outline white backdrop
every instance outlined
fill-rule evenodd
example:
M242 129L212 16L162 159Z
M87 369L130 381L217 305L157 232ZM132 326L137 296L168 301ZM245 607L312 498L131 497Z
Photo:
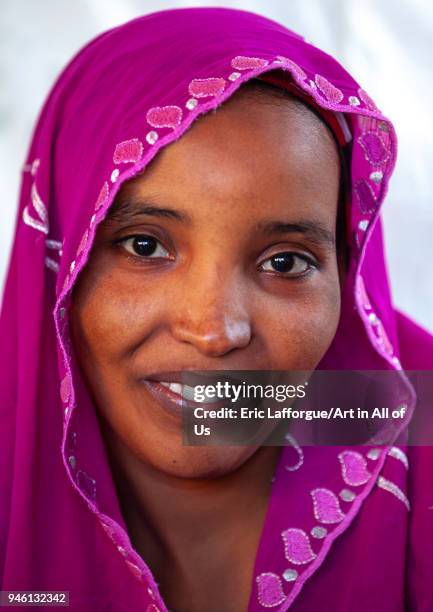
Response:
M433 114L431 110L433 94L433 4L428 0L254 0L188 2L172 0L76 0L72 2L55 0L1 0L0 8L0 293L8 260L15 221L20 174L34 121L53 81L68 60L86 42L100 32L142 14L173 7L210 5L242 8L260 13L283 23L301 34L309 41L335 56L373 97L382 111L394 121L399 139L399 159L384 208L384 217L388 262L395 304L426 327L433 331L433 208L431 184L433 173Z

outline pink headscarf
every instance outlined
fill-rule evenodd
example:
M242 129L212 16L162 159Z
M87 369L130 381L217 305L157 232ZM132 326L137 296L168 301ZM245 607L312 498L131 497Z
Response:
M134 20L97 37L76 56L59 77L41 112L24 169L16 227L0 319L0 408L1 412L0 527L0 573L3 590L68 590L73 610L167 610L149 567L131 545L119 505L92 401L79 373L70 342L68 317L71 290L88 258L98 223L103 219L121 185L148 165L159 149L180 137L198 116L219 106L246 81L277 68L322 108L345 116L352 133L350 224L351 261L342 296L342 314L337 334L318 369L373 370L429 369L433 366L433 338L393 309L385 265L379 212L395 162L397 145L394 129L366 92L336 61L278 23L248 12L221 8L166 10ZM433 599L422 574L432 565L432 535L421 473L427 464L416 455L419 468L408 485L407 456L403 445L374 448L299 448L296 444L281 453L254 569L249 611L272 609L283 612L293 604L296 610L401 610L405 599L420 610L433 609ZM400 371L409 396L407 418L395 438L412 415L414 396L404 371ZM408 510L421 495L422 503L415 506L416 526L409 521Z

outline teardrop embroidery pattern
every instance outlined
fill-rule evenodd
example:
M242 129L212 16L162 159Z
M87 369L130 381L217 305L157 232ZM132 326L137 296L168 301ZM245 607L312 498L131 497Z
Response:
M113 156L113 161L115 164L128 163L137 163L141 159L143 152L143 143L139 139L135 138L125 141L121 142L116 145L115 150Z
M284 531L283 531L281 535L283 539L284 545L285 556L288 561L296 565L302 565L310 562L316 558L316 556L311 547L309 537L304 530L297 528L290 528Z
M358 452L347 450L340 453L338 456L341 466L343 479L346 484L350 486L359 486L366 483L371 477L371 475L367 468L367 463L365 457Z
M337 496L330 490L326 488L316 488L311 491L311 495L313 499L313 512L317 521L324 524L332 524L341 522L345 516L340 507L340 504Z
M368 131L358 138L358 142L364 150L365 158L372 166L382 165L388 161L390 156L390 152L387 148L382 138L374 132Z
M354 189L358 204L360 209L363 214L369 214L373 213L376 208L377 204L376 196L372 187L368 181L364 179L360 179L354 184Z
M188 86L188 90L191 95L196 98L203 98L211 96L215 96L219 95L224 91L226 82L224 78L207 78L205 79L193 79Z
M167 127L168 128L174 128L180 125L182 118L182 110L179 106L170 105L162 107L154 107L149 110L146 115L146 120L152 127L161 128Z
M314 81L321 93L325 96L326 100L334 104L341 102L344 96L343 92L324 77L316 73Z
M250 70L258 68L265 66L269 63L267 60L261 58L241 56L235 56L231 61L231 66L236 69L241 71L246 70Z
M286 598L283 590L281 580L277 574L270 572L264 572L256 577L256 580L258 588L258 600L261 605L268 608L277 606L283 602Z

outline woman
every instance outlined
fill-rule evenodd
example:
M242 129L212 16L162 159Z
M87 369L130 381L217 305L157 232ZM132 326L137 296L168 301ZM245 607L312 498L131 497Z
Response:
M97 37L74 58L58 80L40 116L24 171L18 219L1 315L2 470L1 561L3 590L68 590L70 606L78 610L216 611L267 610L430 610L433 604L428 575L432 567L432 496L422 485L431 461L428 448L406 448L404 430L415 407L413 389L403 369L430 369L432 337L393 309L384 264L379 211L395 161L396 141L393 127L370 98L336 61L277 23L244 11L205 8L165 11L140 18ZM262 431L251 446L183 446L178 396L182 372L256 370L310 371L326 369L395 371L406 393L406 414L381 447L301 446L290 435L288 447L269 446Z

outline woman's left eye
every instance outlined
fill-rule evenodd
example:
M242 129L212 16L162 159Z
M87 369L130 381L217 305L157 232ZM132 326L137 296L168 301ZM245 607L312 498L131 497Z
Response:
M261 270L275 272L290 277L300 277L306 275L311 269L316 267L313 261L305 256L292 252L282 252L274 255L263 262L261 266Z
M146 258L166 258L169 254L166 248L162 245L160 241L153 236L144 234L144 235L131 236L120 240L117 242L122 245L129 253L137 257L145 259Z

